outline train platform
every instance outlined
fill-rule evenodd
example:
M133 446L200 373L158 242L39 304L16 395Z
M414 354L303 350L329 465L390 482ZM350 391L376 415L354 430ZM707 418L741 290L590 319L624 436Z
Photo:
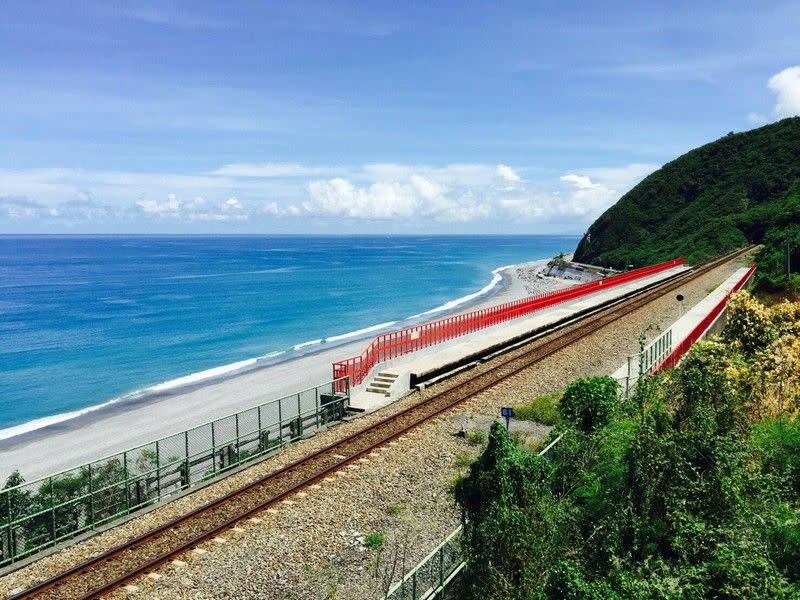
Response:
M672 278L690 268L680 265L643 277L573 299L497 325L389 360L376 365L365 381L351 389L350 408L360 412L370 412L383 407L404 396L417 387L423 386L482 361L503 350L559 323L567 321L595 308L662 281Z
M691 344L721 330L725 322L725 310L727 300L731 293L747 285L755 268L744 267L737 270L703 299L691 308L645 347L641 353L628 356L626 361L611 376L620 383L623 393L628 393L641 373L650 373L674 364L666 364L674 353L679 360Z

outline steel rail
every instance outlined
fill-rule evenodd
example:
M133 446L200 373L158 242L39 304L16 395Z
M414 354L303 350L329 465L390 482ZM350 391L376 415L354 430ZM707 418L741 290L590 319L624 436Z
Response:
M435 417L510 378L553 354L677 288L750 250L748 247L707 263L643 292L634 292L619 303L587 316L577 323L563 325L542 337L556 336L545 342L540 338L532 342L534 347L489 367L468 380L438 392L420 402L291 463L269 474L48 579L12 596L8 600L37 597L96 599L140 576L148 573L169 560L185 553L302 489L326 477ZM257 498L244 508L229 506L251 494L256 495L268 486L280 488L261 499ZM95 574L102 568L110 569L109 577L102 583L79 584L81 576L91 573ZM214 524L193 534L188 524L209 515ZM132 568L125 565L126 557L140 550L144 555ZM146 551L149 546L166 540L169 547L155 553ZM189 527L187 539L178 540L181 527ZM280 490L281 479L289 479L288 484ZM212 519L215 513L222 513L217 520ZM310 469L308 476L300 471ZM225 516L234 511L234 516Z

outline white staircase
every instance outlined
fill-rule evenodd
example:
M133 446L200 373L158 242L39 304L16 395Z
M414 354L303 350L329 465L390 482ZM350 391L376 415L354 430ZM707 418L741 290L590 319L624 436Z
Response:
M368 392L381 394L387 397L390 397L390 389L399 376L398 374L386 371L378 372L375 377L367 386L366 391Z

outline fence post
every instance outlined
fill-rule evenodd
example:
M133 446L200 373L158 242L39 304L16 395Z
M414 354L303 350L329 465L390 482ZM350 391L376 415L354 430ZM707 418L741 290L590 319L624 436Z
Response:
M211 424L212 451L212 474L216 476L217 468L216 452L215 433L215 421L212 421Z
M279 443L282 447L283 443L282 424L282 398L278 400L278 407L279 429Z
M627 372L625 388L625 399L629 398L629 391L631 372L631 357L632 356L628 355L627 360Z
M319 394L319 389L315 387L315 420L316 428L319 429L320 425L319 419L320 415Z
M303 429L301 403L301 398L300 393L297 393L297 437L299 438L302 434Z
M56 525L55 504L55 500L53 484L53 479L51 475L48 480L49 482L50 493L51 511L51 537L52 541L55 541L56 535Z
M89 524L92 529L94 525L94 505L93 482L92 464L91 461L88 465L88 473L89 481L88 479L89 499Z
M235 422L236 444L236 460L237 464L239 463L240 447L240 438L239 415L238 411L235 415Z
M157 495L159 502L161 499L161 476L160 455L160 440L156 440L156 471Z
M123 454L123 472L125 484L126 496L126 512L130 512L130 491L129 476L127 462L127 450Z
M188 434L188 430L184 431L185 443L185 457L184 468L185 472L184 476L183 487L188 488L190 485L190 459Z
M11 494L7 490L5 493L7 509L7 524L8 546L8 556L3 558L9 558L13 559L16 553L15 544L14 545L12 525L13 519L12 513Z

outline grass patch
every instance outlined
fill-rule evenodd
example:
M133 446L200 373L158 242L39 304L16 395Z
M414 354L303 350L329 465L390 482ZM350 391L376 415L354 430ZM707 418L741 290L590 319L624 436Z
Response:
M558 406L560 399L560 393L553 393L540 396L525 404L514 407L514 419L533 421L546 425L554 425L558 423L560 419L558 410Z
M403 510L403 505L398 503L388 505L387 509L387 513L391 516L396 516L400 515Z
M376 551L380 550L383 546L385 542L385 533L381 532L370 532L365 536L364 540L364 544L369 548Z
M485 431L479 430L469 432L466 436L466 439L469 444L473 446L481 446L487 443L488 437Z
M473 455L467 452L459 452L454 458L454 466L459 469L463 469L468 467L474 462L475 458Z

